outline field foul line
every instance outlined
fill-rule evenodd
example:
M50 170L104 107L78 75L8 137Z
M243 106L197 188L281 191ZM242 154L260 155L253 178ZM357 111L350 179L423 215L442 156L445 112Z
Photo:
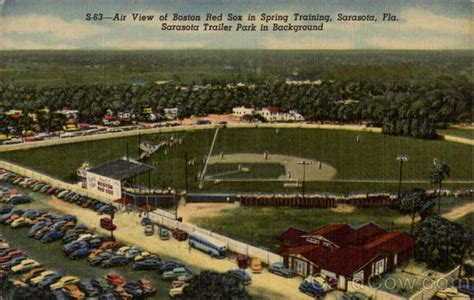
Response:
M229 178L225 179L221 178L216 178L216 175L210 175L203 180L207 181L214 180L218 180L222 182L252 181L278 182L292 182L303 181L301 180L271 179L261 178ZM337 179L317 180L313 180L309 179L304 182L325 182L348 183L357 183L355 182L364 183L398 183L398 180L392 180L370 179ZM453 181L446 181L442 183L449 184L474 184L474 181L463 180ZM402 180L402 183L430 183L430 180Z

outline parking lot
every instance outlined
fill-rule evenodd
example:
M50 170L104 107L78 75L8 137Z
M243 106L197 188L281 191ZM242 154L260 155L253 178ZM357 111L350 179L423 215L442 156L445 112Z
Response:
M214 259L196 249L191 250L187 242L179 242L174 239L164 241L160 240L157 234L148 237L144 235L144 227L140 225L140 219L136 212L118 212L114 221L118 228L114 235L121 242L137 246L145 250L158 254L162 257L180 261L190 266L193 270L198 271L208 269L220 272L225 272L236 267L235 257L223 259ZM308 299L311 298L299 292L298 287L301 282L302 278L283 278L265 271L261 274L253 274L252 283L247 289L254 298L261 299ZM79 222L96 228L99 233L110 234L99 227L99 217L95 211L82 208L74 204L43 194L29 192L35 201L27 205L28 208L43 207L55 212L72 214L77 216ZM66 269L83 270L75 273L79 275L84 274L90 278L91 274L103 275L100 269L94 268L93 272L87 269L91 269L86 263L76 266L74 261L65 260L62 267ZM61 252L54 256L48 255L49 251L38 248L39 261L43 252L48 263L54 266L57 259L60 265L63 258L56 258ZM164 285L158 280L159 295L166 295L169 288L168 284ZM22 238L18 238L19 242L25 245L33 243L35 247L42 247L41 243L26 239L22 243ZM130 268L118 268L118 272L125 277L130 276L128 272L134 273ZM28 191L18 187L19 192ZM137 274L130 278L136 278ZM1 230L11 230L7 228Z

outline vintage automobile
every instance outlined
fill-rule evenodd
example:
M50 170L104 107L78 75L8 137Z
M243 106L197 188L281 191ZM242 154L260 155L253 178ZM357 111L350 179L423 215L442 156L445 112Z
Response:
M278 262L273 264L269 267L269 272L282 276L287 277L293 277L296 275L294 271L285 267L282 262Z

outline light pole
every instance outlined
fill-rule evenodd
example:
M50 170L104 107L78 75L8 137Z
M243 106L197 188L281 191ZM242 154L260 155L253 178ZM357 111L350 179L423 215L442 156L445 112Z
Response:
M304 200L305 194L305 173L306 165L309 165L313 162L305 160L304 160L296 162L300 165L303 165L303 174L302 191L302 196Z
M399 179L398 194L398 198L400 198L401 192L402 176L403 166L403 162L409 161L408 160L408 156L406 155L399 155L401 154L397 155L396 160L400 162L399 175Z

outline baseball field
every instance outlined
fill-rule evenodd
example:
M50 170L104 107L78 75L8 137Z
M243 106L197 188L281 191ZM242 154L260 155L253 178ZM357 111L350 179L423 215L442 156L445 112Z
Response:
M428 188L431 169L434 157L445 162L451 167L451 175L444 183L451 188L473 186L474 180L472 146L439 140L423 140L401 137L388 136L376 133L341 130L272 128L223 128L218 132L211 152L211 146L216 130L203 130L136 136L60 145L1 153L0 158L17 163L68 181L76 181L76 169L85 162L96 165L128 155L135 158L139 156L138 142L148 141L155 144L172 138L181 140L172 146L161 148L143 161L155 167L151 175L151 184L156 186L184 188L186 173L190 190L214 191L239 192L296 192L299 186L284 184L289 182L300 181L305 177L307 192L325 191L340 192L375 191L395 191L398 187L399 163L395 160L398 154L408 155L409 159L403 166L403 187L418 186ZM147 175L137 179L139 184L148 184Z

